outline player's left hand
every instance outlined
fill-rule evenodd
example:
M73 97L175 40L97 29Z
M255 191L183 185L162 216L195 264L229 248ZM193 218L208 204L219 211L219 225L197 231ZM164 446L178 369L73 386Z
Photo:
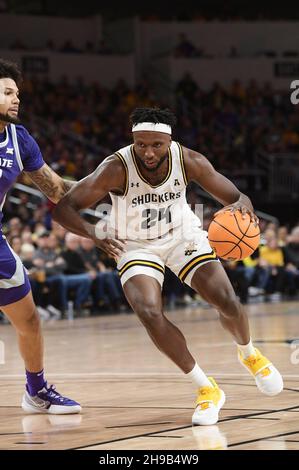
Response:
M249 214L251 220L254 224L256 227L259 223L259 220L255 213L248 207L242 203L238 201L234 203L224 207L220 210L215 213L214 217L220 213L227 211L230 211L232 215L237 211L240 211L244 220L246 218L246 214Z
M94 239L94 242L96 246L104 251L108 254L108 256L116 260L125 252L125 243L123 240L119 239L106 238L104 239Z

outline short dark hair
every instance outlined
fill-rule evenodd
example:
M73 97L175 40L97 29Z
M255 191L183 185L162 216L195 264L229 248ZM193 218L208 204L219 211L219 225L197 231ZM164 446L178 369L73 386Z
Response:
M19 85L22 79L22 75L17 64L0 58L0 79L5 78L10 78L15 81L17 85Z
M149 108L143 107L145 108L137 108L131 113L130 117L131 125L135 125L139 123L144 122L161 123L166 124L172 127L176 125L176 117L172 111L168 109L153 108Z

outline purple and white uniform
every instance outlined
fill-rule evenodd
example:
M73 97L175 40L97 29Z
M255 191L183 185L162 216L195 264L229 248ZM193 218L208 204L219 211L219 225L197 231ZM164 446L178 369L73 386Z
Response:
M29 293L30 287L29 279L18 255L10 247L2 233L2 228L3 208L7 192L10 190L19 175L23 170L27 172L38 170L44 165L44 161L37 143L24 127L20 125L8 124L3 133L0 133L0 306L4 306L10 304L19 300Z

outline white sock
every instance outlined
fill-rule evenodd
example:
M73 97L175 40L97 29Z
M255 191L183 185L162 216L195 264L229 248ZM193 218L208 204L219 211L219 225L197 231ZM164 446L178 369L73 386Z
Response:
M211 386L211 383L208 378L203 371L198 365L196 362L195 365L193 369L188 373L185 375L189 378L190 378L197 387L210 386Z
M241 345L237 344L238 349L239 349L242 354L243 358L246 358L250 356L251 355L255 355L255 349L252 343L251 338L249 342L249 343L245 345Z

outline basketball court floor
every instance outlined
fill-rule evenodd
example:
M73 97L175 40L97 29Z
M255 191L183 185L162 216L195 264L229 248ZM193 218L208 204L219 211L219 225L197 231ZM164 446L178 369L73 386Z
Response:
M52 415L25 415L20 407L20 403L24 385L23 366L18 353L14 331L9 325L0 325L0 339L4 342L5 363L0 365L0 449L40 450L45 449L127 450L142 449L152 450L255 449L299 449L299 303L295 302L285 303L249 305L248 309L253 337L258 347L273 360L284 376L286 390L278 396L271 398L259 393L253 380L239 364L236 355L236 349L227 333L222 330L215 311L211 309L191 308L167 312L168 316L180 327L186 336L189 347L203 369L215 378L226 393L227 400L222 411L217 425L206 427L192 427L191 419L195 397L194 388L177 368L154 347L135 315L129 314L49 322L44 324L47 376L50 383L55 383L60 392L82 403L83 411L81 415L56 416Z

